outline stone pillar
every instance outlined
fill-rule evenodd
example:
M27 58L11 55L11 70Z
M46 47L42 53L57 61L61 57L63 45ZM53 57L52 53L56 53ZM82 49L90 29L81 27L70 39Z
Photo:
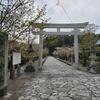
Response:
M89 67L89 71L92 73L96 73L96 65L97 67L96 60L96 51L94 45L92 48L91 46L90 55L90 59L91 59Z
M78 29L74 29L74 53L75 65L74 63L75 68L78 68L79 66L79 54L78 41Z
M8 35L6 35L6 40L5 40L5 72L4 72L4 78L6 79L4 80L4 87L5 87L5 89L7 88L7 81L8 81ZM6 90L5 91L6 91Z
M1 51L0 51L0 97L2 97L3 96L6 95L7 92L7 79L8 79L8 73L7 72L8 71L8 35L0 36L0 42L2 42L0 43L1 45L0 46L1 47ZM1 44L2 43L2 44Z
M39 68L37 69L42 70L42 66L43 56L43 30L41 30L39 40Z

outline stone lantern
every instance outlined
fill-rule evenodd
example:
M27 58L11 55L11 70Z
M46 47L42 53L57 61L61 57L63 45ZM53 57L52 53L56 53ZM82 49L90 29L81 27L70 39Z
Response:
M91 73L96 73L96 60L95 62L96 58L96 51L94 45L92 48L91 46L90 53L90 58L89 56L90 60L90 64L89 68Z
M29 62L32 62L32 55L33 51L32 44L29 44L29 46L27 50L29 57Z
M28 54L31 54L33 51L32 44L29 44L29 46L27 50Z
M28 58L29 60L27 64L26 70L24 71L28 71L31 72L35 71L33 64L32 58L32 54L34 50L33 51L32 44L29 44L29 46L27 50L28 54Z

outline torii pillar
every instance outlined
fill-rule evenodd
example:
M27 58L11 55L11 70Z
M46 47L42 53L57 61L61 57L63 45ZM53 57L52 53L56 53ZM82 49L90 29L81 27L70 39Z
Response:
M42 70L42 66L43 56L43 30L41 28L40 33L41 33L39 37L39 63L38 70Z
M79 53L78 40L78 29L76 27L74 30L74 53L75 65L74 63L75 68L78 68L79 66Z

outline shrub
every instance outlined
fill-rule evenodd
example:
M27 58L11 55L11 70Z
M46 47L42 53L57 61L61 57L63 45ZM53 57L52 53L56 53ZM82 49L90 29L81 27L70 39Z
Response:
M98 73L100 73L100 63L98 66L97 64L96 71Z
M96 62L100 62L100 57L97 57L96 60Z

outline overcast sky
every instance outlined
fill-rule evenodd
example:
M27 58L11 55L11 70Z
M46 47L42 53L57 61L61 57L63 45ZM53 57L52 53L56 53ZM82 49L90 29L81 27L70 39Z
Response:
M100 0L40 0L36 0L36 4L40 6L44 6L42 5L47 4L47 11L46 18L50 18L49 17L52 19L48 22L55 23L63 23L78 22L89 22L90 24L93 23L100 26ZM67 10L68 16L67 15L64 10L65 8L66 12ZM97 32L97 33L100 32L100 28ZM57 2L59 1L59 5L57 5ZM63 5L64 9L60 6Z
M46 18L50 18L48 17L52 18L48 21L51 23L69 23L74 22L72 23L77 22L75 23L81 22L79 23L84 22L89 22L90 24L94 24L93 23L99 26L100 26L100 0L41 0L36 0L35 4L42 7L45 4L47 4L47 7L46 12L47 10ZM100 34L100 27L96 30L96 34ZM64 10L65 9L68 14L69 15L67 15ZM64 9L61 7L61 5L65 8ZM59 1L59 3L57 6L58 1ZM39 39L35 40L38 41L38 40Z

